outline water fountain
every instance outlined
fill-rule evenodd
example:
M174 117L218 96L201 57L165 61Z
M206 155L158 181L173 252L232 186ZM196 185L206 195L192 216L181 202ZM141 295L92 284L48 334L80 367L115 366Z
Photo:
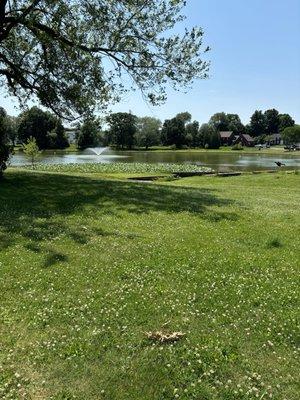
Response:
M98 156L100 156L104 151L108 149L108 147L95 147L93 148L87 148L86 150L93 153Z

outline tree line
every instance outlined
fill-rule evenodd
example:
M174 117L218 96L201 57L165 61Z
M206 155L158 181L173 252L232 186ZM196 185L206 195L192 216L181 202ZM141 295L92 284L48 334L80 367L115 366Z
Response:
M25 144L30 137L35 138L38 146L40 150L49 149L63 149L69 146L69 142L61 119L48 111L43 111L37 107L33 107L23 112L17 117L9 116L4 109L5 108L0 107L0 112L2 116L2 125L3 135L5 134L6 139L10 145L14 146L18 143Z
M235 134L247 133L255 138L256 143L262 143L267 140L268 135L286 131L285 142L290 144L299 142L299 126L294 127L295 122L289 114L280 114L276 109L271 109L264 112L256 110L251 117L249 124L244 125L237 114L227 114L223 112L214 114L207 123L200 125L198 121L192 119L192 115L188 112L182 112L173 117L162 122L157 118L146 116L140 118L130 112L123 112L113 113L101 119L93 116L86 117L82 122L74 127L77 147L83 149L100 145L107 146L112 146L118 149L131 149L135 147L143 147L147 149L152 146L167 146L178 149L183 148L198 148L217 149L221 146L220 131L231 131ZM10 154L16 143L25 144L32 138L40 150L49 149L66 149L69 145L68 135L61 119L48 111L44 111L37 107L33 107L23 112L17 117L10 117L4 109L0 107L0 171L4 170Z
M283 132L286 128L294 126L295 122L289 114L280 114L276 109L271 109L264 112L256 110L251 117L249 124L245 125L241 122L239 115L221 112L214 114L207 123L200 125L198 121L192 119L192 115L188 112L182 112L170 119L166 119L163 123L157 118L146 116L140 118L130 112L123 112L113 113L103 118L99 118L92 116L86 117L81 124L77 123L73 129L75 133L77 147L82 149L99 145L110 145L120 149L131 149L135 146L148 148L152 146L172 146L176 148L195 148L199 147L210 148L219 148L221 143L219 132L224 131L231 131L237 135L246 133L255 138L258 143L264 141L268 135ZM69 146L68 133L59 117L49 112L33 106L16 117L9 116L4 109L0 108L6 138L13 146L17 143L24 144L31 137L35 138L40 150L49 149L64 149Z
M163 123L158 119L153 117L147 116L140 118L131 113L123 112L109 114L104 120L92 119L84 122L82 126L78 129L79 135L78 146L82 148L82 141L87 148L96 143L105 146L112 146L118 149L126 149L130 150L135 147L142 147L147 149L152 146L167 146L179 149L182 148L193 147L220 148L220 138L217 130L212 125L204 124L201 127L197 121L192 121L192 117L190 113L184 112L177 114L174 118L165 120ZM107 129L101 129L101 122ZM86 129L88 124L90 129Z
M221 146L220 131L232 131L235 135L242 134L248 134L254 138L256 143L263 143L268 141L268 137L272 134L282 133L285 129L294 126L295 122L289 114L281 114L275 109L265 110L265 112L256 110L251 117L249 124L244 125L241 120L238 114L233 114L221 112L213 115L208 122L200 125L198 121L194 120L189 112L183 112L170 119L166 119L163 123L158 119L151 117L145 117L139 118L131 113L115 113L108 116L105 121L108 125L108 130L102 131L98 139L102 145L111 145L123 149L132 149L133 146L144 147L146 148L159 145L166 146L171 146L175 148L198 148L217 149Z

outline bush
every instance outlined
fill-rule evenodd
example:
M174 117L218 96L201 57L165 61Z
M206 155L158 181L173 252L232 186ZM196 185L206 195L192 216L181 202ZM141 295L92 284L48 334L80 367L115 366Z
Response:
M6 170L10 155L12 151L12 146L9 145L8 132L7 116L6 111L2 108L0 106L0 179L2 176L4 171Z
M11 147L5 143L1 143L1 137L0 140L0 180L2 176L7 167L7 163L9 159L11 152ZM1 132L0 134L1 136Z
M244 150L243 145L242 147L241 143L238 143L232 146L232 150Z

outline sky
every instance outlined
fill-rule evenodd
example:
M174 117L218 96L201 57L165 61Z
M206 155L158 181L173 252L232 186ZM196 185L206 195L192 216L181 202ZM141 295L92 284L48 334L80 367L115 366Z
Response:
M183 111L189 111L194 119L202 123L207 122L212 114L217 112L238 113L244 123L248 123L251 115L256 109L263 110L274 108L278 109L280 113L289 113L300 124L300 0L188 0L184 13L187 18L177 29L179 33L184 27L201 26L204 30L204 48L207 44L212 48L205 58L211 62L210 75L209 79L196 81L191 89L185 94L169 90L167 103L158 107L153 107L146 103L137 92L127 95L122 102L112 107L112 111L130 111L139 116L153 116L162 119L170 118ZM13 107L18 104L11 98L5 98L0 92L0 104L12 115L18 114L18 110Z

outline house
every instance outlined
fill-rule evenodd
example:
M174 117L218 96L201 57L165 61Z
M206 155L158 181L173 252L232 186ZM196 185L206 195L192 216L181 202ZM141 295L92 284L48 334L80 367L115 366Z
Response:
M269 135L267 142L270 146L274 145L278 145L281 144L281 134L277 133L278 134L273 134Z
M233 143L231 144L236 144L240 143L243 146L249 147L253 147L254 145L254 139L248 134L244 134L240 133L240 134L234 136Z
M234 139L234 133L231 131L223 131L219 132L220 135L221 145L225 146L227 145L231 145Z
M70 144L76 144L77 140L78 132L78 128L70 128L66 127L65 129L65 133L67 137Z

